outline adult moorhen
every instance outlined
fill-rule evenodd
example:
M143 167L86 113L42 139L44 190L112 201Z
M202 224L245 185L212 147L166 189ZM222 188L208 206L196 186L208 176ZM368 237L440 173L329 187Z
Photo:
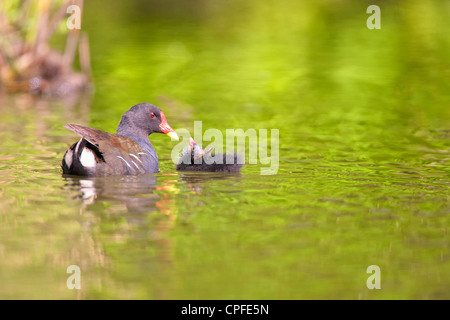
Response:
M159 171L158 157L154 148L147 137L152 133L164 133L178 141L178 136L168 123L163 112L157 107L148 103L141 103L132 107L123 115L117 130L117 134L110 133L74 124L65 124L66 128L78 134L82 137L78 142L73 144L66 152L62 161L62 169L64 174L69 174L85 176L130 175L145 173L155 173Z

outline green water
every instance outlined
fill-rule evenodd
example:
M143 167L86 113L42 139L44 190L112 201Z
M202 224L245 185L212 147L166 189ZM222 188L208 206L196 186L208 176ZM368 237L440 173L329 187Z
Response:
M0 298L93 299L450 299L449 205L450 85L450 40L448 30L450 7L447 1L413 1L381 2L381 30L369 30L366 26L368 1L170 1L86 1L82 30L89 34L95 90L92 95L73 101L50 100L19 95L0 97ZM160 174L94 179L62 178L59 164L66 148L78 138L62 126L69 121L113 132L122 114L133 104L146 101L162 107L171 126L193 130L194 120L203 120L203 129L280 129L279 168L277 175L259 175L263 164L245 165L240 174L178 173L169 156L175 143L162 134L150 136L160 158ZM366 268L372 264L381 267L381 289L368 290ZM81 269L81 289L68 290L66 283L70 264Z

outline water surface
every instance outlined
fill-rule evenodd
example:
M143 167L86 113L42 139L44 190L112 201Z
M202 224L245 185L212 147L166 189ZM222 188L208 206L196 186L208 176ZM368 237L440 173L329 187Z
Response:
M169 1L162 3L154 1L103 2L87 1L82 29L90 35L95 90L92 95L68 102L21 95L0 97L0 298L94 299L450 299L450 269L449 245L450 45L448 34L449 7L440 1L400 1L396 4L382 3L382 30L368 30L366 24L368 2L334 1L311 2L292 1ZM280 163L277 175L261 176L261 165L245 165L240 174L177 172L169 156L175 143L162 134L150 136L160 158L160 173L128 177L85 178L61 176L60 162L65 149L78 138L62 126L69 121L113 132L121 116L131 105L146 101L162 107L172 127L193 130L194 120L203 120L203 129L280 129ZM81 267L82 290L69 290L66 285L68 265ZM377 264L381 270L381 290L368 290L366 268Z

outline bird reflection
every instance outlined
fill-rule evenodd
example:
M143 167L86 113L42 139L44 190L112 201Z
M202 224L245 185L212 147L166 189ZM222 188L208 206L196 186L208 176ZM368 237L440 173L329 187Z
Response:
M156 210L156 203L159 199L158 195L153 192L156 190L157 178L152 174L144 174L142 175L127 175L99 177L90 177L68 176L64 177L69 187L78 189L79 195L84 205L89 205L99 201L114 202L118 202L125 205L129 212L142 213Z
M227 173L219 172L202 172L194 171L190 172L185 170L183 173L179 173L179 176L182 181L185 182L191 191L196 194L202 194L204 187L204 185L215 180L222 180L231 179L236 182L239 182L241 179L241 172L231 172Z
M178 191L173 177L157 176L150 174L130 176L84 177L74 176L63 176L67 183L65 189L71 193L75 190L76 198L81 199L80 213L84 216L83 233L91 242L92 246L98 249L111 265L117 262L120 257L126 256L126 262L121 264L127 270L133 270L133 273L148 277L148 270L157 270L158 277L165 277L165 290L157 290L142 283L140 290L157 299L167 299L174 285L171 280L173 271L172 264L174 258L175 244L167 234L175 226L177 215L177 210L174 196ZM112 243L114 248L112 255L109 249ZM113 252L122 252L119 258ZM97 234L108 235L103 237ZM95 233L93 226L96 226Z

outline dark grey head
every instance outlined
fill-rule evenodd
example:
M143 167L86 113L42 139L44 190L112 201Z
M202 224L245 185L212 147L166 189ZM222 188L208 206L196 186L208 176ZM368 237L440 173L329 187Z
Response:
M178 140L178 137L175 132L168 123L163 112L157 107L148 103L140 103L132 107L123 115L117 130L117 134L133 138L140 138L147 137L152 133L162 133L166 134L172 138Z

